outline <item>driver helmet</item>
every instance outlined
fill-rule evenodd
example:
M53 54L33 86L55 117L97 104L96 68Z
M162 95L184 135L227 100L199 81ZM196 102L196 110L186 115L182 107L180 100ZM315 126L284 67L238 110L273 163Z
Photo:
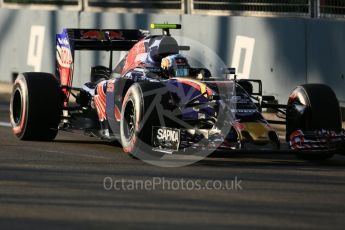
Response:
M161 64L161 69L162 67L164 73L168 78L179 77L188 77L190 73L190 67L186 58L180 54L172 54L174 55L169 55L162 59Z

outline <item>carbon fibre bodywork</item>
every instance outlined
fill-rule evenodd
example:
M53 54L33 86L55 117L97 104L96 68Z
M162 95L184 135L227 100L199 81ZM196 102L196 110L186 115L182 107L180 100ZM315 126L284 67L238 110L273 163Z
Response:
M153 103L155 108L162 116L163 121L160 125L164 127L176 128L181 130L179 150L191 147L200 148L208 148L237 149L242 148L246 143L250 143L260 147L270 145L275 149L279 148L279 139L276 133L263 117L256 106L242 87L232 80L214 80L210 79L203 81L186 78L174 78L162 80L157 80L157 78L151 78L146 75L147 70L144 68L137 68L123 76L107 81L106 104L107 120L114 136L118 137L121 119L121 110L125 94L131 85L141 82L150 82L156 85L160 90L154 91L155 95Z

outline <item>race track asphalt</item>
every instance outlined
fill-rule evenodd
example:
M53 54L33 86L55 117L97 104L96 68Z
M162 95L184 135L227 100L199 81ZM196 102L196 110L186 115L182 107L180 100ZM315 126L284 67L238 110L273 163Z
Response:
M189 166L178 168L163 168L149 165L139 160L135 160L124 154L118 145L70 133L60 133L54 142L40 142L18 141L8 127L0 127L0 229L135 229L139 228L160 229L287 229L344 229L345 223L345 157L337 156L324 163L313 163L301 161L288 154L272 153L263 155L254 153L236 154L228 158L209 158ZM223 185L236 178L241 186L225 189L204 189L206 183L217 181ZM131 189L120 186L145 181L165 180L166 184L158 184L154 187ZM8 122L8 103L0 100L0 122ZM182 189L181 180L201 184L203 189ZM121 189L109 189L110 182L118 181ZM172 187L167 187L168 181Z

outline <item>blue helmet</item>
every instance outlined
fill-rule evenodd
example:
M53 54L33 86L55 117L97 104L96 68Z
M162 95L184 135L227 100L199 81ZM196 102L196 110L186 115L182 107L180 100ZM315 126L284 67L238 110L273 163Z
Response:
M189 70L190 72L190 67L188 63L188 60L180 54L172 54L174 55L169 55L162 59L161 63L161 67L163 70L166 76L170 78L173 77L187 77L190 75Z

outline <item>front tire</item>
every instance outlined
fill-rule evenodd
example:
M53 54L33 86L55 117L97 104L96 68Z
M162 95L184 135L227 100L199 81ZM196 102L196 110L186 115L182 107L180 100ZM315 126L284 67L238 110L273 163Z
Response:
M149 93L164 87L162 84L149 82L134 83L128 90L124 98L121 112L120 133L121 142L124 152L128 153L135 157L142 156L139 158L149 158L153 156L158 157L162 154L152 151L152 126L159 126L158 116L155 108L152 104L157 94L153 94Z
M306 84L297 87L291 94L289 98L287 110L286 140L289 141L291 133L297 130L308 131L327 130L339 132L342 126L341 121L341 113L339 103L334 92L329 86L322 84ZM307 160L314 160L318 161L330 159L334 154L332 153L301 153L297 154L297 158Z
M52 74L44 73L22 73L24 74L19 74L14 83L10 105L10 121L13 128L13 131L16 137L22 140L31 140L48 141L52 140L56 137L61 114L61 92L59 82Z

